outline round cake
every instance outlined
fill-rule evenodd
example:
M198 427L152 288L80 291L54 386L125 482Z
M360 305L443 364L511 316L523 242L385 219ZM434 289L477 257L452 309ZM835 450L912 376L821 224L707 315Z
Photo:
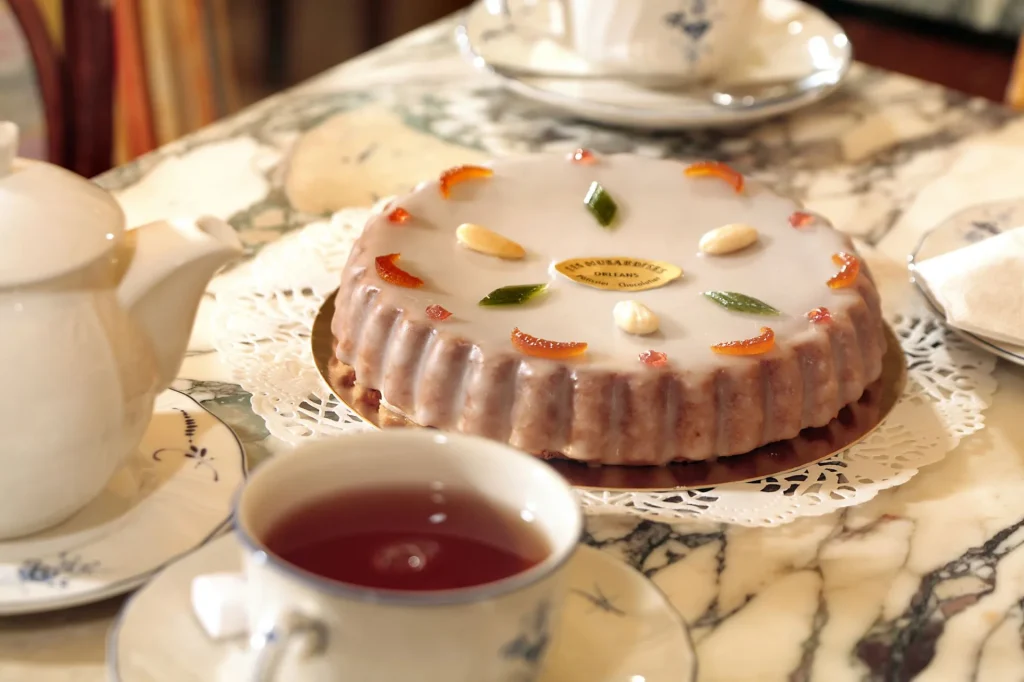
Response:
M828 423L880 376L886 344L878 292L849 240L823 219L719 163L658 160L631 155L599 155L580 149L568 157L546 155L499 160L487 165L454 168L393 201L369 220L344 267L332 322L336 359L353 368L357 385L379 391L386 406L420 425L481 435L545 457L563 457L595 464L655 465L736 455Z

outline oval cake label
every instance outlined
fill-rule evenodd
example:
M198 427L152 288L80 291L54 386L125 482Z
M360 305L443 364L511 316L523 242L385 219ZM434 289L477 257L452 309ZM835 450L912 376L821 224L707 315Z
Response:
M556 270L575 282L599 289L621 291L641 291L660 287L682 276L682 269L669 263L642 259L621 257L591 257L565 260L555 264Z

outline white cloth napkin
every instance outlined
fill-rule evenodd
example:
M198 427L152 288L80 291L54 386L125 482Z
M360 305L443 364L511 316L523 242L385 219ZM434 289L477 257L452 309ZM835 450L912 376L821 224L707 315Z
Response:
M945 312L948 324L963 330L1001 342L1024 345L1024 227L1019 227L974 244L922 262L917 265L918 274Z

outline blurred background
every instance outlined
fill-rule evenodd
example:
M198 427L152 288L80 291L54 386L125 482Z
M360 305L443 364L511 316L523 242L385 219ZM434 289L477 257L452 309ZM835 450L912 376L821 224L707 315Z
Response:
M16 121L24 133L23 154L52 160L90 177L381 44L466 6L467 0L0 0L0 118ZM809 0L836 18L849 35L859 60L979 96L1024 105L1024 86L1015 86L1012 75L1020 37L1024 29L1024 0Z

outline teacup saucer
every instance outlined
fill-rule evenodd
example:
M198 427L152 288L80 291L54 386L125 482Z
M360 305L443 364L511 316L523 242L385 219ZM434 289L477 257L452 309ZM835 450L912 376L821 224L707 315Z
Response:
M655 89L621 79L596 78L579 55L551 41L521 34L504 15L490 13L485 2L478 2L467 10L465 22L458 30L457 37L464 54L473 65L498 77L512 92L593 122L647 129L677 129L725 127L752 123L816 103L838 88L852 64L852 48L842 28L821 11L798 0L761 0L761 21L751 38L751 56L712 83L680 89ZM710 93L744 89L759 83L790 83L770 90L786 93L724 105L711 99ZM552 76L513 77L509 73L543 73L547 70Z
M562 623L540 681L561 682L584 680L591 682L690 682L696 678L696 662L686 626L661 592L648 580L625 564L593 548L581 546L570 564L570 589ZM241 551L233 535L214 541L164 570L128 602L109 637L107 658L113 680L123 682L173 682L245 679L250 661L243 639L217 643L207 637L190 610L190 584L197 575L240 570Z
M68 521L40 533L0 543L0 615L32 613L70 607L114 596L136 587L169 562L203 544L230 518L232 498L246 475L244 452L233 432L192 398L170 389L157 397L153 419L134 457L119 470L98 497Z
M938 301L921 279L917 277L917 265L926 260L970 245L1024 224L1024 200L1019 199L972 206L955 214L924 235L916 248L907 259L911 280L937 315L944 319L945 313ZM1015 364L1024 366L1024 346L992 339L950 326L951 330L977 347Z

